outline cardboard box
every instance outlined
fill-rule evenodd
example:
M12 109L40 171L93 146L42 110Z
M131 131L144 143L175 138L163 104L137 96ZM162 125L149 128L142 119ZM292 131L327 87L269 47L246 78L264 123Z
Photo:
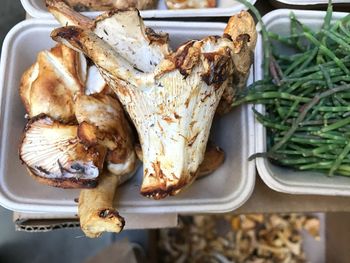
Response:
M78 216L74 214L70 214L62 213L64 214L42 213L22 213L14 212L13 217L14 224L17 231L33 232L45 232L58 229L69 228L76 228L80 227L79 220ZM176 227L178 223L178 218L177 214L125 214L121 215L125 218L126 223L124 228L125 230L136 229L148 229L167 228Z

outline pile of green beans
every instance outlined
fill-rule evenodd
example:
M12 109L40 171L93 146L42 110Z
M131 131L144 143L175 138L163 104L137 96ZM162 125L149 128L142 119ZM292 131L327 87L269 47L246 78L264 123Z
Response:
M264 104L266 113L261 113L253 108L257 120L267 128L267 152L254 155L253 157L266 157L278 164L300 170L311 170L326 173L330 176L337 175L350 176L350 14L332 24L332 6L330 2L321 29L314 31L298 20L292 12L290 16L290 36L283 36L267 31L263 25L265 61L264 67L265 71L264 79L256 82L247 89L244 94L240 94L234 105L245 103ZM288 50L293 50L293 54L286 55L278 52L276 46L288 46Z

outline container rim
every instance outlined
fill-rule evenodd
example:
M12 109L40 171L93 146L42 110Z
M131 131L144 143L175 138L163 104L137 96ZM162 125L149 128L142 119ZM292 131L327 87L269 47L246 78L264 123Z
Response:
M249 9L242 4L238 2L237 6L229 7L214 8L196 9L172 10L162 10L158 9L148 10L141 10L140 13L143 18L172 18L209 17L220 17L231 16L240 11ZM48 11L41 8L36 8L32 3L33 0L21 0L22 5L26 11L31 17L36 18L52 18L52 15ZM83 12L81 13L89 17L95 17L99 15L104 12ZM251 4L255 4L257 0L248 0Z
M337 196L350 196L350 186L346 187L334 186L330 184L315 182L312 188L304 183L296 181L292 183L286 182L276 177L268 166L268 160L264 158L257 158L256 163L258 174L267 186L276 191L285 193L294 194L322 195ZM323 19L327 11L302 10L292 9L277 9L266 14L262 19L268 29L269 23L274 22L275 24L278 19L287 18L289 17L290 12L292 12L300 19ZM256 148L256 152L266 152L266 130L264 126L255 119ZM261 66L263 62L263 56L261 55L255 57L255 61L254 65L255 69L255 80L259 80L262 79L263 73ZM257 54L263 54L261 34L260 32L257 44ZM344 12L333 12L333 19L338 19L348 14ZM260 104L256 106L257 111L264 112L264 106Z
M316 5L326 5L328 4L328 0L314 0L316 1L309 0L303 1L305 0L272 0L278 2L279 2L283 4L295 6L301 5L299 6ZM332 0L333 5L334 4L341 3L348 3L349 5L350 1L348 0Z
M121 212L128 213L220 213L228 212L236 209L246 202L251 195L254 189L256 168L255 170L255 161L247 162L244 169L246 173L243 177L245 181L241 183L241 187L234 192L224 198L205 204L201 204L202 208L198 208L198 205L192 204L184 207L180 204L170 204L160 205L156 207L152 206L136 208L136 207L120 209ZM8 67L6 66L9 56L11 48L11 44L22 31L35 25L43 25L54 26L59 24L55 19L31 19L20 22L11 29L6 36L3 45L0 66L0 91L0 119L1 121L4 113L5 85L7 82L7 75ZM0 205L10 210L21 212L44 212L77 213L77 206L67 205L60 203L56 205L41 203L33 205L25 203L19 202L10 192L6 191L2 185L0 185ZM162 26L170 28L197 27L211 29L223 28L227 25L225 23L209 22L159 21L145 21L146 25L151 26ZM254 141L255 133L253 117L249 117L247 122L248 127L247 142L249 146L246 151L248 156L254 153L255 148ZM4 126L0 120L0 146L5 139L3 137ZM0 147L0 163L4 163L4 157L6 153L4 147ZM247 115L250 109L245 104Z

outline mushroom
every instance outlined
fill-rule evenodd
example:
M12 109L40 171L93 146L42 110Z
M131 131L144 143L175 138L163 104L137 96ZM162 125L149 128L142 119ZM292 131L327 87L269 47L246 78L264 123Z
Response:
M172 0L166 0L165 2L166 6L170 9L191 9L208 8L212 8L216 6L216 0Z
M207 145L203 161L200 165L197 179L201 178L212 173L221 166L225 159L225 155L222 149L219 147L209 142ZM135 151L138 158L142 161L143 159L141 146L137 143L135 146Z
M106 153L106 148L100 145L97 145L87 148L79 142L78 136L78 125L73 125L63 124L43 114L41 114L30 120L26 126L24 136L19 150L20 158L27 167L31 174L40 182L57 187L68 188L89 188L96 187L97 183L97 178L102 168Z
M74 105L75 96L84 92L84 87L86 79L87 64L84 55L73 50L60 43L49 51L46 50L39 53L35 64L30 67L22 76L20 87L20 95L30 118L43 113L54 119L67 123L74 122L75 118Z
M92 30L93 32L112 46L125 58L131 62L131 64L137 65L139 70L146 72L152 71L171 51L169 46L167 34L157 34L150 28L145 27L142 20L136 11L132 9L122 11L112 11L99 17L94 21L76 12L65 3L58 0L46 0L48 9L56 18L62 26L66 26L70 25ZM249 74L250 67L253 62L253 55L257 39L257 34L254 20L248 12L243 11L238 14L231 17L224 31L224 36L232 40L241 39L240 44L236 50L231 54L233 62L234 72L223 92L217 111L221 115L230 112L237 93L245 87ZM148 61L146 58L152 58Z
M141 10L146 9L155 9L159 0L64 0L67 4L76 10L81 12L86 11L106 11L114 9L125 9L129 7L135 7ZM64 2L61 0L46 0L46 4L49 5L55 2L57 3Z
M118 233L122 231L125 224L125 221L114 206L114 199L117 187L132 177L133 173L118 175L109 174L105 172L100 175L97 187L93 189L82 189L80 193L78 211L81 229L87 237L94 238L99 237L104 232L111 232Z
M180 217L178 221L186 223L180 224L179 228L171 230L160 230L160 235L159 245L162 258L164 262L174 262L179 257L179 253L173 252L180 251L185 254L188 262L200 262L205 261L212 262L211 259L215 258L222 261L235 262L306 262L305 254L303 251L301 229L297 229L299 222L306 221L306 216L301 214L268 214L270 215L257 214L237 215L227 214L225 215L199 215L191 217ZM230 231L224 230L226 224L233 229ZM252 220L256 222L254 229L250 225ZM314 217L310 217L315 223L319 220ZM247 228L246 219L250 222ZM184 247L190 248L187 252ZM299 239L294 237L298 235ZM270 223L274 220L274 224ZM225 233L224 236L220 232Z
M233 40L226 37L208 37L198 41L189 41L167 56L151 71L149 65L153 64L154 52L155 48L149 48L150 42L148 37L142 36L148 44L143 49L143 59L139 61L137 53L128 51L128 47L133 48L127 40L123 42L122 33L129 33L128 29L114 33L110 28L116 28L115 24L119 23L121 27L132 28L136 32L135 25L130 23L139 21L138 28L144 28L142 20L130 20L132 10L127 10L128 16L124 15L122 11L104 16L103 20L97 18L97 26L94 32L84 28L71 26L57 29L52 32L53 39L83 52L97 65L109 86L115 91L119 99L129 114L137 130L144 155L144 176L141 191L143 195L157 199L176 194L193 182L198 173L198 168L203 159L210 128L216 109L224 90L228 85L234 70L232 54L238 53L246 45L247 39L243 37L238 37ZM163 42L159 41L161 46L157 46L158 54L163 54ZM98 35L95 34L99 24L101 27ZM148 59L148 65L144 62Z
M88 146L99 144L103 145L108 149L107 162L107 168L112 174L121 175L128 174L135 170L136 164L136 157L131 136L132 132L127 120L125 117L123 109L117 99L116 99L109 95L97 94L89 96L83 95L78 97L75 106L76 117L79 124L78 134L80 141Z

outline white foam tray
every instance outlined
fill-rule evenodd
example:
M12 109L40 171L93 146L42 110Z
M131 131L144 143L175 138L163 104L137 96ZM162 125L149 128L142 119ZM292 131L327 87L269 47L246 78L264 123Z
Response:
M313 172L307 172L297 171L272 164L267 158L257 158L256 163L259 175L266 184L271 188L277 191L294 194L308 194L327 195L350 196L350 178L343 177L339 176L329 177L324 174ZM301 22L314 29L321 27L326 12L318 11L309 11L282 9L278 9L267 14L262 18L268 30L280 34L289 35L290 23L289 15L292 11ZM256 152L266 152L266 129L256 120ZM263 50L261 38L259 36L257 47L255 61L255 79L259 80L263 78L263 71L262 67L263 57ZM336 12L332 16L336 20L348 14ZM261 104L255 108L260 112L264 112L264 108Z
M202 17L225 16L231 16L236 13L244 9L248 9L244 5L234 0L217 0L217 8L190 9L178 10L171 10L167 9L166 5L164 0L159 0L158 4L157 9L151 10L145 10L140 12L142 17L147 18L163 18L190 17ZM29 15L35 18L51 18L52 16L47 10L45 4L45 0L20 0L24 8ZM90 17L95 17L102 12L84 12L84 14ZM247 0L253 4L257 1L255 0Z
M290 5L313 5L328 4L328 0L292 0L275 0L273 1L279 2L283 4ZM332 0L332 3L335 4L346 3L350 3L350 0Z
M18 156L18 148L25 121L24 117L25 111L18 93L18 89L22 73L34 62L39 51L50 48L55 44L49 36L52 29L58 26L54 20L31 19L16 25L8 34L4 42L1 58L0 73L0 181L0 204L9 209L21 212L46 212L77 213L77 204L73 201L78 195L78 190L67 190L41 185L28 175ZM122 186L116 199L116 203L121 213L188 213L211 212L225 212L233 210L242 205L249 197L253 191L255 179L255 162L248 162L248 158L254 151L254 117L247 106L236 108L233 112L214 122L212 136L214 141L223 148L226 154L225 163L213 174L197 181L189 188L177 196L158 201L147 199L139 194L142 175L141 167L134 178ZM170 34L171 44L175 47L188 39L198 39L210 35L222 35L225 24L220 23L202 23L147 21L146 25L152 27L157 31L162 30Z

